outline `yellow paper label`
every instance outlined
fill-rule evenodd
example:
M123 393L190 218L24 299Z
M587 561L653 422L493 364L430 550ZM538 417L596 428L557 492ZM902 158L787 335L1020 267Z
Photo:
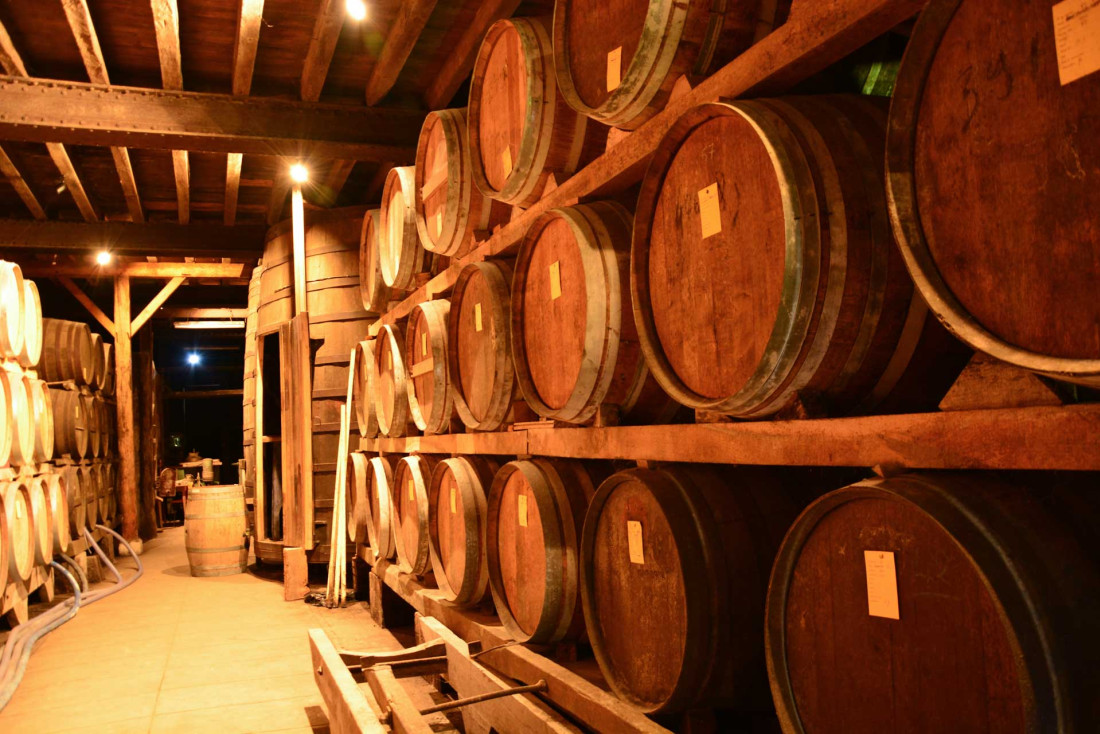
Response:
M435 227L437 236L442 233L442 212L437 212L435 216Z
M562 295L560 275L560 262L555 260L549 267L550 286L551 296L551 300L555 300Z
M627 521L627 528L628 551L630 563L644 565L644 560L642 526L639 521Z
M456 514L457 510L456 492L456 488L452 486L450 489L450 510L452 514Z
M475 332L481 332L483 328L482 321L482 312L480 303L475 303L474 312Z
M721 232L721 222L719 196L718 184L714 183L698 192L702 238L707 238Z
M392 369L393 365L392 358L392 352L387 351L386 356L386 361L387 369Z
M414 480L410 479L407 483L408 499L411 501L415 501Z
M518 519L520 527L528 527L528 517L527 496L521 493L518 497Z
M509 175L512 171L513 165L509 146L505 147L501 155L505 176Z
M1096 0L1065 0L1053 6L1054 32L1060 81L1062 85L1066 85L1100 69L1100 4Z
M622 46L620 46L609 52L607 58L606 85L607 91L612 91L618 88L621 83Z
M896 620L900 619L894 552L879 551L864 551L865 560L869 615Z
M25 515L25 503L21 502L17 502L15 506L16 508L16 515L17 519L23 519Z
M422 356L427 356L427 333L422 331L421 336L421 342Z

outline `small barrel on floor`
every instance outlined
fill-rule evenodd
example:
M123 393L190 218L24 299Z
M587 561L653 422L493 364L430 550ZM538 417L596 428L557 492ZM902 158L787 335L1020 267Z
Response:
M247 523L243 490L238 484L194 487L189 491L185 511L185 530L187 554L192 576L201 577L231 575L241 573L246 569L248 555L247 534Z

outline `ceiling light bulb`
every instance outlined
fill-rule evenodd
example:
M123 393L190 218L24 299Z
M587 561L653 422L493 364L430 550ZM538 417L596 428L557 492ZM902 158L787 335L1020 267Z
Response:
M187 363L191 366L197 366L200 362L200 356L196 353L193 352L188 354L187 359Z
M308 179L308 169L301 163L295 163L290 168L290 178L296 183L305 183Z
M363 21L367 16L367 8L365 2L362 0L346 0L346 11L349 17L356 21Z
M107 265L112 261L112 256L110 252L104 250L96 253L95 261L98 265L103 266Z

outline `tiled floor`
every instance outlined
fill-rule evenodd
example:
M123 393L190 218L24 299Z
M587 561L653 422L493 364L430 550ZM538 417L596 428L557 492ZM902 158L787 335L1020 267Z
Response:
M361 649L393 649L400 646L390 634L373 623L364 604L354 602L348 609L330 610L282 600L282 584L248 574L217 578L194 578L189 575L181 528L172 528L144 547L145 575L131 587L79 611L76 618L45 638L35 649L20 689L0 716L0 730L6 734L62 732L214 732L228 734L239 732L327 731L327 721L311 672L307 628L324 627L337 646Z

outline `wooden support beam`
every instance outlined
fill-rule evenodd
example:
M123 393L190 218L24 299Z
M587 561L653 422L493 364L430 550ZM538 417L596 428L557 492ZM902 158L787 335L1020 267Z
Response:
M344 1L338 0L322 0L314 26L302 73L300 95L303 100L313 102L319 100L345 17Z
M252 266L244 263L210 263L134 262L119 266L72 266L40 264L31 262L21 269L29 277L44 277L65 276L87 278L113 277L123 275L132 278L166 279L178 277L193 278L242 279Z
M55 278L108 332L113 338L115 335L115 327L114 323L86 294L70 277L60 275Z
M324 630L319 628L308 630L315 682L325 702L331 729L335 734L382 734L389 730L382 725Z
M296 183L292 186L292 260L294 292L295 315L301 315L308 311L306 284L305 241L303 199L301 185Z
M383 99L397 81L398 77L436 6L438 0L406 0L399 4L396 18L385 35L386 39L378 58L375 62L366 86L366 101L368 105L373 106Z
M0 146L0 171L12 186L34 218L40 220L46 220L46 214L33 192L6 152Z
M245 225L230 227L218 224L192 224L185 228L169 222L149 222L142 224L119 222L83 223L79 222L0 219L0 247L58 252L73 251L86 252L105 248L118 255L155 253L164 256L191 254L201 257L217 256L256 257L262 253L266 228L261 225Z
M239 0L233 66L232 94L236 96L247 96L250 92L257 52L264 4L264 0ZM229 153L227 159L227 170L223 221L228 226L232 226L236 219L243 155L239 153Z
M470 74L483 38L491 25L501 19L511 17L520 4L520 0L485 0L478 4L478 9L472 22L468 25L447 59L436 73L426 91L424 98L428 109L439 109L449 104L461 85Z
M187 151L179 150L172 150L173 169L177 195L178 224L188 224L190 219L190 165Z
M227 168L225 194L223 213L223 223L227 226L234 226L237 211L241 169L243 161L243 154L235 153L228 153L227 158Z
M122 519L122 535L128 540L136 540L138 536L137 474L133 406L133 395L130 307L130 283L128 275L120 275L115 278L115 297L114 301L115 333L114 352L116 363L115 384L115 396L117 419L117 445L120 462L119 483L119 502Z
M317 204L326 208L334 206L340 193L356 163L354 160L335 160L332 164L323 182L315 190L314 198Z
M114 145L157 150L180 150L284 156L299 158L412 162L425 112L407 109L366 108L362 106L323 104L266 97L237 98L229 95L98 85L76 82L0 77L0 139L102 146ZM72 114L73 99L80 99L80 115Z
M174 399L178 400L193 399L209 399L239 397L243 396L243 389L219 389L217 390L174 391L165 393L166 399Z
M184 282L184 277L177 276L170 279L150 301L134 320L131 326L131 336L137 333L140 329L150 318Z
M154 23L163 87L167 90L183 90L181 54L179 35L179 15L176 0L150 0ZM188 224L190 217L190 169L187 150L172 150L174 176L177 194L178 220L180 224Z
M106 65L86 0L62 0L62 5L69 25L91 82L98 84L109 85L110 81ZM128 150L122 147L112 147L111 151L131 220L139 223L145 221Z
M230 307L163 307L154 314L152 318L157 319L222 320L237 320L247 318L248 314L248 308Z

